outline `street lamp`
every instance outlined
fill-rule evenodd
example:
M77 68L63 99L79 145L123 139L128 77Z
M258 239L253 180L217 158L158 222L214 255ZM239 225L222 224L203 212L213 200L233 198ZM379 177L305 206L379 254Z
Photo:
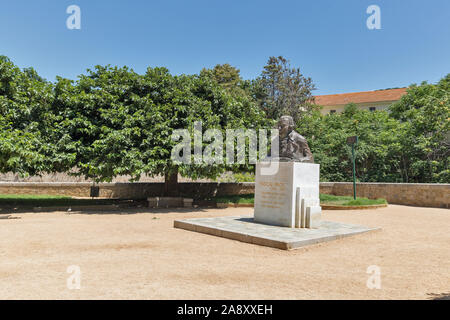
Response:
M355 146L357 145L358 141L358 136L352 136L347 138L347 144L352 146L352 154L353 172L353 196L356 201L356 177L355 158Z

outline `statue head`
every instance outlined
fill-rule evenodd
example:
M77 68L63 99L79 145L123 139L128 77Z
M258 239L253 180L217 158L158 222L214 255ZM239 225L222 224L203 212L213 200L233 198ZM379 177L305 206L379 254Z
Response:
M281 116L279 122L278 120L277 129L279 130L279 134L281 138L283 138L287 136L290 132L294 130L295 126L293 119L291 116Z

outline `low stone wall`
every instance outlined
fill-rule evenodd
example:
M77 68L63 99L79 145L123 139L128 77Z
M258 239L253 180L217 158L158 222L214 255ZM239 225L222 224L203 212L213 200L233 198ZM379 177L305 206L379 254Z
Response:
M89 197L92 183L84 182L53 182L49 183L31 182L0 182L0 194L29 194L60 195L78 197ZM180 195L197 199L202 199L210 197L223 195L250 194L254 193L254 183L227 183L205 182L184 182L179 184ZM99 197L129 199L145 199L148 197L161 196L164 188L164 183L157 183L137 182L133 183L99 183Z
M52 183L30 182L0 182L0 194L7 194L40 195L57 195L79 197L90 197L90 188L93 183Z
M243 194L250 194L254 193L254 183L227 183L205 182L183 182L179 184L180 196L188 197L196 199L203 199L215 196ZM103 183L99 184L100 188L100 197L119 198L132 198L143 199L148 197L159 196L163 195L164 183L152 183L138 182L136 183Z
M385 198L390 204L397 204L429 207L450 208L450 184L417 184L395 183L357 183L357 196L371 198ZM77 183L53 183L19 182L9 183L0 183L0 194L33 194L62 195L78 197L89 197L92 184L83 182ZM214 196L244 194L254 194L254 183L226 183L204 182L182 182L180 186L180 195L197 199L202 199ZM137 183L100 183L100 197L129 199L143 199L154 196L160 196L163 191L164 183L135 182ZM352 183L344 182L324 182L320 184L320 193L338 195L352 195Z
M382 198L386 199L389 202L387 203L427 207L450 208L450 184L422 184L400 183L357 183L357 197L366 197L371 199ZM353 184L346 182L329 182L327 183L321 183L320 188L321 193L337 195L353 195Z

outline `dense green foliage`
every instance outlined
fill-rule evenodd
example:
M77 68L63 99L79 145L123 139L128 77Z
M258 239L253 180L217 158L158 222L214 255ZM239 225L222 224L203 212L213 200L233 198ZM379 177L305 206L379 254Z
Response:
M450 183L449 159L450 155L450 134L449 130L450 108L450 74L435 85L424 83L420 86L412 85L401 100L391 106L389 111L377 111L373 112L357 109L355 105L347 105L343 113L322 115L318 111L297 123L297 130L307 138L316 162L321 164L321 181L350 181L352 176L351 155L351 149L346 144L346 137L356 135L360 138L356 150L356 168L358 181L365 182Z
M283 115L291 115L294 119L294 121L298 121L315 109L314 100L312 92L315 88L311 78L304 76L299 68L291 67L289 61L280 55L279 57L270 57L260 76L252 82L252 88L253 94L262 111L263 109L269 118L277 120Z
M0 139L0 172L15 172L29 174L37 174L45 172L68 172L75 169L73 173L98 181L109 181L119 175L129 175L132 180L138 180L142 174L163 175L179 172L184 176L193 178L208 177L213 178L226 170L251 170L249 165L209 165L205 164L175 165L171 159L171 150L176 143L171 138L174 129L193 129L194 121L201 121L203 129L214 128L224 131L228 128L256 129L269 127L271 123L250 97L229 92L207 74L172 76L166 68L149 68L143 76L125 67L98 66L75 81L58 77L55 84L45 82L36 75L31 78L29 70L21 71L5 58L1 61L0 124L2 129ZM204 140L204 145L210 144Z
M307 139L314 156L316 162L321 164L321 181L350 181L352 176L351 149L346 143L346 137L357 135L359 139L356 149L356 159L357 179L361 182L402 182L402 169L399 158L402 147L401 142L405 132L404 128L406 124L391 118L387 112L383 111L372 112L358 109L353 105L348 105L343 113L337 114L321 115L318 111L298 124L298 129Z
M98 181L109 181L119 175L129 175L131 180L138 180L142 174L167 176L178 172L185 176L193 178L207 177L214 178L225 171L241 172L241 181L252 180L246 173L255 171L252 165L204 164L179 165L171 162L171 150L176 143L170 138L174 129L193 129L194 121L202 120L203 130L214 128L224 131L228 128L257 129L271 127L278 116L284 113L292 114L297 120L297 131L307 138L316 162L321 164L321 181L351 181L350 149L346 144L347 136L358 135L360 140L356 150L357 179L362 182L450 182L449 156L450 138L449 130L450 108L450 74L436 84L412 85L405 96L391 107L391 112L381 111L372 112L359 110L353 105L348 105L342 114L323 115L309 104L314 87L310 78L305 78L298 68L291 68L283 57L271 57L260 77L252 81L242 79L238 69L226 64L203 70L197 75L172 76L166 68L148 68L145 74L139 74L125 67L97 66L74 81L58 77L54 84L42 78L31 68L21 70L5 57L0 57L0 173L12 172L24 175L59 172L70 172Z
M36 174L45 169L46 139L45 134L51 129L51 125L48 121L48 109L52 94L50 84L38 76L32 68L22 71L18 68L6 57L0 55L0 168L0 172L17 172L23 174Z
M407 95L403 96L400 101L391 106L391 116L405 124L403 139L401 143L403 147L400 161L404 164L404 168L403 181L408 182L450 182L450 170L449 166L450 146L450 73L435 85L424 82L421 86L414 85L409 88Z

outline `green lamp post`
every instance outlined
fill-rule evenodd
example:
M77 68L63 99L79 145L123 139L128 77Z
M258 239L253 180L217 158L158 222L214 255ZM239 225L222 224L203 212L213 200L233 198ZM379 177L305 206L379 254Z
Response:
M351 146L352 148L352 155L353 173L353 196L356 201L356 175L355 156L355 148L357 144L358 140L358 137L356 136L352 136L347 138L347 144Z

